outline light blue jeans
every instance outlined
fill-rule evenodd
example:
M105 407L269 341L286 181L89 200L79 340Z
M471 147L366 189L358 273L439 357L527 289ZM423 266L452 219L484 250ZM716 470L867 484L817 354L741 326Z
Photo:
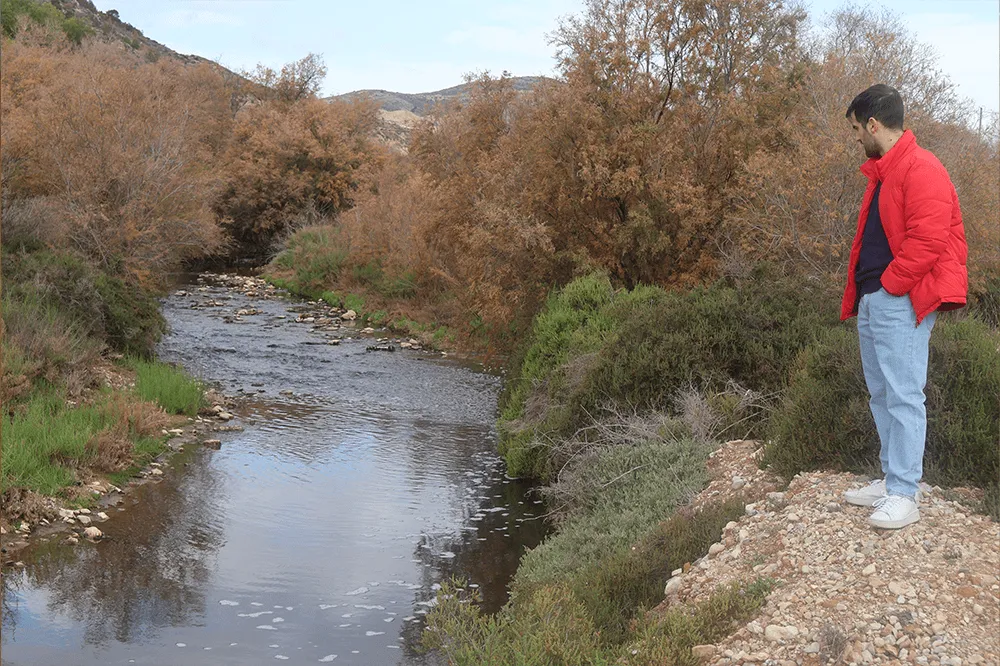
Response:
M925 388L929 353L929 339L938 313L932 312L917 325L915 312L908 296L895 297L882 289L861 297L858 313L858 327L863 370L870 396L870 406L880 440L880 459L888 494L915 497L921 477L926 431Z

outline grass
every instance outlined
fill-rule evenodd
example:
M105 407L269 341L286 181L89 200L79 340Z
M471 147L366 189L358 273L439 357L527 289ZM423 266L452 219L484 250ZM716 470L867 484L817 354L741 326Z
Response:
M149 414L149 410L111 391L104 391L88 404L69 406L62 391L52 390L34 392L13 414L5 412L2 422L4 442L2 483L3 489L24 488L46 495L55 495L75 482L78 469L93 465L102 466L115 463L137 465L143 464L162 451L164 438L151 436L163 423L163 419Z
M202 384L189 376L182 370L162 362L133 359L130 363L136 373L136 391L142 399L159 404L167 413L195 416L200 408L206 406Z
M52 495L75 481L73 465L87 458L87 444L95 434L110 424L106 414L95 406L68 409L63 395L54 391L35 394L24 406L23 412L12 416L4 414L2 430L5 443L3 457L3 488L24 487L46 495Z

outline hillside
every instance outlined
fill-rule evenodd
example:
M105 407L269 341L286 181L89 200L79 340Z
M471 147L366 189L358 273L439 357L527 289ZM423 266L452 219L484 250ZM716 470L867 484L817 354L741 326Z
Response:
M161 57L169 57L188 64L207 63L227 75L234 76L237 75L215 62L196 55L181 54L158 42L144 35L141 30L121 19L117 10L112 9L102 12L89 0L49 0L49 2L69 18L77 18L91 27L95 32L106 39L120 41L135 50L144 53L147 60L153 61Z

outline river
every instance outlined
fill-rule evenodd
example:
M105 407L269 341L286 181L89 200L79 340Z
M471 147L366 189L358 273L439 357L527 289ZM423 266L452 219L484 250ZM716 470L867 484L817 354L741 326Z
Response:
M457 575L480 590L484 611L493 612L506 601L506 587L525 549L536 546L545 535L541 505L525 483L507 478L496 449L495 415L500 379L472 364L421 351L367 352L373 340L350 330L326 334L296 320L300 305L287 299L259 299L204 278L163 300L170 331L158 349L161 359L177 362L228 394L246 396L237 418L244 431L220 433L221 450L190 446L175 457L163 480L133 489L101 527L108 538L97 544L65 545L60 538L33 545L18 556L26 566L4 571L2 653L4 665L149 664L164 665L314 663L381 665L437 663L419 650L419 639L439 583ZM329 337L345 337L339 345L325 344ZM260 312L233 317L240 309Z

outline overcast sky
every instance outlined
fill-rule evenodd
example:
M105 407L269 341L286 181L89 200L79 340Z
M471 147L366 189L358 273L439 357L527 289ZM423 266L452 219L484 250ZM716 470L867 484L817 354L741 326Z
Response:
M505 70L517 75L552 74L554 53L545 36L558 25L559 18L579 11L583 0L498 0L479 3L467 0L382 0L378 2L359 0L94 0L99 10L117 9L122 19L173 50L214 59L230 69L251 68L259 62L276 68L312 52L322 54L329 70L324 93L337 94L359 89L383 89L401 92L429 92L461 83L465 73L487 70L497 74ZM941 68L959 86L959 92L989 110L1000 110L1000 0L879 0L878 4L899 14L912 32L938 50ZM845 3L838 0L803 0L814 21Z

